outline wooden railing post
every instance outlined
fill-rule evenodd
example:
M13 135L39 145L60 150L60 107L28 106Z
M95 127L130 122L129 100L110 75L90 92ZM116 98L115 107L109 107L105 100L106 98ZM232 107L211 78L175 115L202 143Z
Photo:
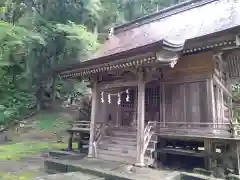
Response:
M138 72L138 96L137 121L137 159L136 166L140 166L141 167L145 165L144 162L144 152L143 154L144 148L144 139L145 119L145 90L144 73L142 68L141 71Z

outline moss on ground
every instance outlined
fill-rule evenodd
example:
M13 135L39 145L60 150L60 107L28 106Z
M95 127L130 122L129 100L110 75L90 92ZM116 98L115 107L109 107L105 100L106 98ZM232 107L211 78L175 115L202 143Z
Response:
M45 130L58 131L64 129L65 131L68 125L68 119L65 119L67 118L61 115L63 114L55 113L51 113L45 112L47 113L42 113L36 116L35 121L36 123L37 121L36 128L38 130Z
M23 171L25 172L11 173L0 173L0 179L3 180L28 180L32 179L36 176L36 172L34 171Z
M67 144L65 143L58 143L42 142L38 141L40 142L18 142L20 143L1 145L0 148L0 160L18 160L25 157L32 155L36 155L46 150L53 150L62 149L67 147Z

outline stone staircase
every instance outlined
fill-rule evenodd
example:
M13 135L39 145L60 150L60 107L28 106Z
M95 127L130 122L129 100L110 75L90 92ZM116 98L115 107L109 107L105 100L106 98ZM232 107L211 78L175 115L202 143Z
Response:
M113 128L111 131L111 136L106 136L99 142L98 149L98 158L102 159L107 160L126 163L127 164L135 164L136 162L137 148L137 130L135 129L123 128ZM149 165L153 163L153 154L155 150L157 142L158 141L155 141L151 140L145 154L145 162L148 166Z
M137 134L137 130L132 129L120 128L112 128L111 131L111 136L105 136L100 142L98 148L98 158L106 160L121 162L129 164L132 164L136 162L137 144L137 138L136 140Z

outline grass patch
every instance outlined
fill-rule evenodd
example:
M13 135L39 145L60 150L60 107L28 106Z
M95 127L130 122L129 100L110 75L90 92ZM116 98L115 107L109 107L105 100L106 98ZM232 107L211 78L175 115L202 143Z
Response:
M42 113L37 116L35 120L37 123L36 129L37 127L40 130L48 130L53 128L57 122L58 117L59 119L59 114L57 113L51 113L45 112L47 113Z
M3 180L29 180L35 177L36 173L37 172L31 171L23 171L25 172L12 173L8 173L0 172L0 179Z
M0 160L18 160L25 157L32 155L36 155L45 150L57 150L62 149L67 147L67 144L63 143L59 143L41 142L21 142L21 143L2 145L0 147Z

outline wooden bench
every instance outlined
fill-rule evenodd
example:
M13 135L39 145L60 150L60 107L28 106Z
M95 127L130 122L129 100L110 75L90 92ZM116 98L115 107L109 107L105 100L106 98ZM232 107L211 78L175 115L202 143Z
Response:
M83 145L88 145L89 141L90 133L90 122L88 121L75 121L72 125L67 131L69 134L68 146L68 150L72 151L73 150L72 146L73 140L77 140L78 144L78 150L82 149ZM77 138L74 138L74 134L75 136Z

